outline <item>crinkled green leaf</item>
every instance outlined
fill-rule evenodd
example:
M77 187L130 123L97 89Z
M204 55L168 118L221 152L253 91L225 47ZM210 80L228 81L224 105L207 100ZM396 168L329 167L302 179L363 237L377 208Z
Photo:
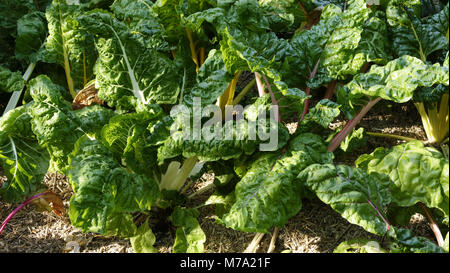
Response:
M347 152L351 152L358 148L363 147L367 144L367 139L364 132L364 128L362 127L356 130L354 129L341 143L339 147L342 151Z
M378 242L366 239L353 239L351 240L342 242L334 249L333 253L386 253L386 250L382 249L379 243Z
M54 0L51 5L46 10L46 18L48 22L48 29L49 33L45 45L45 51L43 54L44 61L51 63L56 63L62 66L65 70L68 85L72 96L76 89L82 89L89 81L93 79L93 70L94 64L97 58L97 53L95 49L93 37L83 30L77 17L84 12L83 8L79 5L72 5L63 0Z
M305 78L308 78L310 73L313 71L319 61L325 47L331 35L339 24L342 14L342 10L338 7L334 5L329 5L323 9L319 23L313 26L308 30L304 30L295 34L290 41L290 43L294 49L298 51L301 58L301 66L297 68L301 70ZM316 86L311 84L311 80L308 85L315 89L323 82L328 82L332 80L323 73L319 74L314 77L316 79L321 78L320 82Z
M419 87L429 87L439 83L448 86L449 82L449 74L448 67L442 66L438 64L429 65L414 57L408 56L403 56L388 63L384 66L373 65L369 72L356 75L353 80L344 87L350 101L356 99L365 95L373 98L378 97L399 103L403 103L412 99L415 90Z
M314 107L310 109L308 113L302 121L299 127L299 132L309 132L318 125L324 128L328 128L331 122L333 122L335 118L339 116L340 112L340 105L327 99L323 99L317 103Z
M298 213L302 206L301 200L303 191L303 185L296 179L298 174L305 168L310 165L316 163L330 163L333 159L333 154L328 152L325 145L319 136L311 134L301 134L291 141L285 153L277 152L264 154L251 163L246 173L241 180L236 186L235 193L236 200L227 213L218 221L228 227L236 230L248 232L268 232L271 227L276 226L280 227L284 225L288 219Z
M180 80L175 64L166 56L151 48L147 48L138 34L133 34L124 23L120 22L107 12L98 10L82 14L79 18L84 28L96 37L96 47L99 53L99 57L95 66L96 84L99 90L98 96L110 105L126 110L131 110L139 103L147 104L152 103L175 104L180 90L179 84Z
M0 189L0 196L7 202L18 202L22 201L24 197L32 195L44 187L42 183L49 166L50 158L48 152L39 145L37 140L31 129L31 117L28 112L29 104L19 107L10 111L0 118L0 163L7 178L7 180Z
M80 124L75 114L72 110L71 104L63 99L62 93L67 92L64 88L55 84L45 75L40 75L29 82L30 93L34 102L28 110L32 118L32 129L38 140L40 145L47 149L52 159L60 170L63 170L67 163L67 155L72 152L73 146L76 141L83 133L80 129Z
M69 158L68 178L74 192L69 204L69 216L72 224L76 227L81 228L83 232L94 232L106 235L117 235L123 237L131 237L136 234L136 230L131 213L149 210L159 196L158 184L153 180L147 177L133 173L122 167L118 161L114 158L114 154L110 151L97 140L91 140L84 135L76 142L75 147Z
M47 28L47 24L44 12L32 12L20 18L17 23L17 36L15 42L15 54L16 58L20 60L24 60L28 62L36 62L42 58L41 56L44 42L47 37L48 32Z
M22 91L26 83L22 76L22 72L13 72L7 68L1 65L0 66L0 91L11 93L15 91Z
M304 54L298 54L307 68L303 74L307 77L319 63L317 74L308 81L308 86L314 89L333 80L344 80L360 72L366 62L371 62L384 63L391 57L386 50L388 47L387 34L387 30L382 12L373 13L367 6L366 1L362 0L353 0L347 2L345 11L333 4L325 6L321 15L321 19L318 24L306 29L296 33L290 43L298 50Z
M216 102L219 97L223 94L230 84L233 77L226 69L221 52L214 49L210 51L208 56L204 63L200 68L197 74L195 85L191 88L184 90L183 103L189 106L192 106L194 98L201 98L201 105L208 105Z
M87 134L96 136L97 139L100 139L99 135L104 125L108 124L109 120L116 114L111 110L106 108L99 105L91 105L93 106L88 106L74 112L75 116L79 121L81 126L81 130Z
M166 51L173 49L166 40L166 34L162 25L152 12L153 1L148 0L116 0L110 7L116 17L127 25L133 33L139 36L142 36L143 41L147 47L153 48L157 50Z
M423 143L418 141L414 141L399 145L389 149L381 147L376 149L373 153L360 156L355 163L357 167L365 170L369 173L378 173L386 175L391 179L391 186L392 200L396 205L404 207L410 207L418 202L422 202L431 208L437 208L442 211L445 215L449 215L448 161L440 152L433 148L429 147L425 147Z
M425 61L430 54L439 50L448 49L448 39L447 35L449 26L449 7L448 2L444 9L438 13L428 17L422 18L417 13L418 5L409 6L405 6L402 0L390 1L386 10L387 17L393 37L393 48L397 56L409 55Z
M206 240L206 236L198 222L197 217L199 216L199 212L195 209L182 208L178 206L176 206L171 216L171 220L174 226L177 227L176 234L175 242L173 248L173 253L203 253L204 249L204 244Z
M264 15L268 17L269 25L271 30L275 32L280 32L295 31L299 27L302 22L306 21L306 16L298 4L296 0L287 0L283 1L275 0L259 0L258 2L263 10Z
M385 234L389 227L383 219L383 215L391 200L390 187L389 189L390 182L387 177L374 174L370 175L362 170L343 165L334 166L330 164L322 165L315 164L302 171L298 177L309 189L315 193L320 200L329 205L351 223L360 226L369 232L381 235Z
M425 103L431 109L433 108L432 104L438 102L440 102L441 99L443 94L448 94L449 92L449 87L442 84L439 84L439 85L431 87L425 87L417 88L413 95L413 100L414 102L418 102Z
M141 112L128 114L118 115L112 118L107 125L105 125L101 131L101 139L106 146L117 155L122 158L125 164L130 168L139 173L151 173L153 169L148 167L156 164L156 148L152 148L152 138L147 128L158 122L162 113L160 109L153 112Z
M266 120L261 119L256 120L258 113L264 113L265 108L261 109L257 107L247 109L245 115L254 109L253 117L245 119L241 118L236 121L232 120L226 121L223 125L219 122L215 122L213 117L210 124L205 123L202 128L195 120L200 120L202 113L197 111L193 107L193 119L190 113L180 113L176 116L175 121L172 125L170 137L164 141L164 145L158 148L158 160L161 164L164 160L182 155L186 158L197 156L199 160L208 161L226 160L238 157L245 154L248 155L253 153L258 149L266 150L271 149L272 151L280 148L284 146L289 138L289 134L287 128L283 125L275 121L266 113ZM261 134L266 133L266 138Z
M364 25L370 14L370 10L367 6L365 0L352 0L348 2L347 9L343 11L339 22L328 40L320 58L322 67L325 67L327 75L334 79L344 79L348 75L353 75L359 72L365 63L366 59L363 53L356 51L360 41Z
M286 56L296 56L296 53L290 44L286 40L278 38L273 32L261 33L251 32L251 31L230 26L221 31L221 36L220 47L226 67L231 74L241 71L261 72L274 81L275 86L285 95L289 90L286 80L280 72L284 60Z
M366 62L372 62L378 64L384 64L392 59L392 53L391 44L389 38L388 27L386 21L386 16L384 12L380 11L377 11L365 22L363 30L361 34L361 39L357 48L356 49L356 54L361 53L365 55Z

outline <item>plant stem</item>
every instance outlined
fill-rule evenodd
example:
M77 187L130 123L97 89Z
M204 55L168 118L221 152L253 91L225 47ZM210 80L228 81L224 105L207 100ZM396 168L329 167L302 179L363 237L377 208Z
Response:
M266 93L264 86L261 80L261 75L257 72L254 73L256 82L259 95L259 97L263 97Z
M388 221L382 214L377 207L378 206L375 206L369 199L368 202L375 210L379 216L387 226L386 229L386 231L389 231L391 225Z
M200 49L200 66L203 65L203 64L205 60L205 49L206 48L202 47Z
M186 28L187 38L188 36L190 48L193 62L196 64L196 70L198 73L199 67L198 57L197 55L194 42L192 36L191 32L189 28Z
M329 152L333 152L340 144L345 138L356 126L373 106L381 100L381 98L376 98L376 99L369 101L367 105L363 107L363 108L353 119L348 122L345 126L333 139L328 149Z
M256 79L253 79L253 80L249 82L233 101L233 106L237 105L244 97L254 86L256 83Z
M306 114L308 113L309 109L310 100L308 99L306 99L304 105L304 109L302 114L299 120L298 125L299 127ZM319 58L316 63L314 68L313 71L310 72L309 79L312 79L316 74L317 73L320 62L320 58ZM309 96L311 92L311 89L308 85L305 90L305 93Z
M419 204L421 205L425 212L427 218L428 218L430 226L435 236L439 246L442 247L443 247L444 243L444 240L441 232L438 225L437 224L434 220L426 205L421 202Z
M245 253L255 253L258 245L264 236L266 234L262 233L256 233L256 234L252 241L249 245L244 252Z
M199 195L215 187L214 183L211 183L206 186L200 189L187 197L187 199L191 199L198 195Z
M21 209L30 203L34 200L39 198L49 193L50 192L44 192L40 193L31 197L21 204L8 215L0 227L0 235L6 226L9 221L11 220L14 215L18 213Z
M366 132L367 135L378 137L389 138L401 140L409 142L412 141L417 141L417 139L407 137L403 136L395 135L380 133Z
M324 96L324 100L325 99L331 100L332 99L336 89L337 85L337 81L335 80L334 80L328 84L327 90Z
M269 91L270 97L271 97L272 105L276 105L278 107L278 101L276 99L270 84L265 74L262 74L263 77ZM281 122L282 120L281 115L278 108L277 107L278 115L278 122Z
M269 245L267 253L272 253L275 249L275 245L276 239L278 235L279 229L278 227L275 227L273 233L272 238Z
M4 115L8 112L16 107L20 97L22 93L22 90L16 90L18 91L14 91L10 98L10 99L3 114ZM36 65L36 63L32 62L34 63L30 63L27 69L23 75L22 78L26 81L28 81Z

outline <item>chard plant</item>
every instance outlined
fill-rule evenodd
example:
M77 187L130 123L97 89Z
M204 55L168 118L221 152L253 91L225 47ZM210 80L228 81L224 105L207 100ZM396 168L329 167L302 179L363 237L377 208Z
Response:
M448 179L448 159L439 150L412 139L393 147L379 147L369 154L360 155L352 166L334 164L338 149L349 150L362 139L362 128L355 128L370 109L383 100L399 103L413 103L421 115L429 142L444 142L448 134L448 2L392 0L369 6L365 0L334 1L252 0L226 1L168 0L0 1L0 15L6 19L1 23L0 92L11 100L0 119L0 163L7 179L0 189L0 201L21 205L3 222L2 231L13 215L32 200L48 195L42 179L50 171L64 174L73 191L67 211L71 224L82 231L130 239L135 252L157 252L157 235L161 229L174 232L173 252L204 252L207 239L200 225L200 208L214 205L217 224L239 231L257 233L246 251L253 252L264 235L273 232L269 253L274 251L276 236L288 220L299 213L305 200L316 197L339 213L350 223L361 226L368 232L387 238L388 244L356 239L338 245L335 252L448 252L448 234L444 237L441 230L448 229L449 202ZM426 216L436 238L435 242L416 236L405 227L413 214L419 212ZM196 192L191 186L204 173L214 173L214 182ZM340 115L349 119L345 126L333 132L329 127ZM77 103L87 89L95 90L89 103ZM297 121L297 129L289 132L285 122ZM57 197L47 201L62 210ZM251 78L247 85L241 83L248 74Z

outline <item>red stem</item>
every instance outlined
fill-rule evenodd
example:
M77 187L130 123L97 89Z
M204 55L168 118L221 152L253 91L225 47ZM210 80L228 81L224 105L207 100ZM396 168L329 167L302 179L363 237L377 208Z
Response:
M340 144L345 138L359 123L362 119L373 106L381 100L381 98L378 98L373 100L369 101L367 105L363 107L363 108L353 119L348 122L345 126L333 139L328 149L329 152L333 152Z
M306 99L304 105L304 109L302 114L298 123L300 127L300 125L306 114L308 113L309 109L310 100L308 99ZM312 72L310 72L309 79L312 79L317 73L320 61L320 58L319 58ZM311 91L311 89L308 85L305 90L306 95L310 95Z
M0 235L7 224L12 218L14 215L18 213L21 209L34 200L39 198L44 195L48 194L48 192L42 192L44 193L40 193L31 197L21 204L8 215L0 227Z
M332 80L334 81L330 82L327 88L327 90L325 94L324 99L332 100L330 99L332 99L336 89L337 83L337 81L336 80Z
M262 74L263 77L269 91L272 103L272 105L276 105L278 107L278 101L276 99L270 84L265 74ZM278 108L278 123L282 121L280 113Z
M308 19L308 13L305 8L299 0L298 3L300 7Z
M434 220L426 205L420 202L419 204L421 205L424 210L427 217L429 221L430 226L435 236L439 246L442 247L443 247L444 243L444 240L441 232L438 225L437 224Z

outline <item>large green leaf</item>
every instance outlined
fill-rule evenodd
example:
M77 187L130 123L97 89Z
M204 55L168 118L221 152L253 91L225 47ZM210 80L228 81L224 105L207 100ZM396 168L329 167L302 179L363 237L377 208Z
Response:
M97 140L91 140L85 136L78 140L69 158L68 177L73 189L74 193L70 201L69 214L72 225L81 228L83 232L96 232L105 235L118 235L124 237L131 237L135 235L136 230L131 213L149 210L159 196L158 184L153 180L147 177L133 173L122 167L118 161L114 158L114 154L110 151Z
M419 58L425 62L429 55L435 51L448 49L448 41L449 15L449 7L448 3L443 10L429 17L421 18L418 10L420 7L420 1L412 1L396 0L390 2L386 10L387 17L393 37L393 48L397 56L409 55Z
M47 149L53 162L55 162L58 169L63 172L67 165L67 157L72 151L75 143L79 137L85 133L94 136L99 134L102 128L114 114L111 110L105 108L97 105L89 106L77 111L73 111L70 103L64 100L62 94L66 93L66 90L60 86L55 84L45 75L40 75L30 81L29 86L30 94L34 101L28 110L32 118L31 122L33 131L37 138L41 146Z
M174 121L171 127L171 135L164 141L164 145L158 148L158 160L161 164L164 160L182 155L186 158L197 156L199 160L208 161L226 160L239 157L244 154L248 155L254 153L257 149L274 151L284 146L289 138L289 133L286 127L282 124L274 120L265 113L266 108L260 108L255 104L245 110L243 115L247 118L241 118L236 121L232 120L225 121L223 125L220 123L221 117L218 123L215 119L218 112L214 112L214 118L201 125L201 117L207 114L197 111L195 106L190 114L190 108L188 113L180 112L174 117ZM257 120L259 114L266 114L266 119Z
M332 153L328 153L325 145L319 136L311 134L302 134L291 141L285 153L280 151L272 153L263 154L249 165L247 172L236 186L235 193L236 200L229 210L218 221L228 227L236 230L248 232L268 232L271 227L276 226L280 227L284 225L288 219L298 213L302 206L303 186L296 178L301 171L308 166L315 163L328 163L332 162L333 157Z
M415 141L399 145L389 149L381 147L376 149L373 153L360 156L356 162L356 166L365 170L369 173L380 173L389 176L391 183L391 187L392 200L396 205L404 207L409 207L419 202L426 204L429 208L437 208L442 211L445 215L449 215L449 190L448 161L440 152L435 149L430 147L425 147L420 141Z
M32 194L43 188L42 180L47 172L49 165L50 158L48 152L39 145L37 140L31 129L31 117L28 113L29 104L19 107L10 111L0 118L0 163L4 171L7 178L6 182L0 189L0 196L7 202L21 202L23 198Z
M348 1L345 11L333 4L325 6L321 15L321 19L318 24L313 26L309 29L305 29L295 34L290 42L294 48L300 52L301 63L306 64L305 68L301 67L304 76L308 77L318 63L318 70L316 75L308 81L308 85L312 88L317 88L333 80L345 80L360 72L366 62L386 63L390 58L388 49L387 30L383 12L373 12L366 6L366 1L360 0Z
M275 0L259 0L258 2L261 7L263 11L264 15L268 17L269 25L271 30L275 32L282 32L295 31L299 27L302 22L306 21L306 16L298 4L296 0L287 0L283 1Z
M51 63L56 63L60 65L64 68L66 74L66 78L70 93L74 97L78 89L82 89L93 77L93 68L97 55L94 45L93 37L89 35L81 28L81 24L77 18L85 10L79 5L69 5L65 0L56 0L46 9L46 17L48 24L49 35L45 44L45 51L43 55L44 61Z
M403 56L388 63L384 66L380 66L376 65L372 66L369 72L356 75L352 81L345 85L343 91L347 94L350 101L355 100L360 97L367 96L374 98L380 98L393 101L399 103L403 103L413 99L414 91L419 87L430 87L436 84L443 84L448 86L449 82L449 74L448 67L437 64L432 65L424 63L419 59L409 56Z
M370 175L360 169L352 168L348 166L342 165L335 166L330 164L322 165L315 164L309 167L300 173L299 178L310 190L314 192L320 200L329 205L351 223L359 225L369 232L384 236L389 227L383 214L387 207L391 201L390 186L389 178L375 174Z
M128 26L114 18L112 14L104 11L94 10L79 17L84 28L96 37L96 47L99 53L99 57L95 66L96 81L99 91L98 96L110 105L120 109L129 110L133 109L137 103L146 104L152 103L169 104L175 104L180 88L181 79L177 73L177 69L174 63L166 56L151 48L147 48L140 36L129 31Z
M221 52L214 49L209 52L209 53L207 58L204 63L200 68L196 76L196 81L193 87L184 90L183 103L189 106L192 106L194 98L201 98L201 105L208 105L216 102L219 97L223 94L230 84L233 77L227 70L223 61Z
M20 60L24 60L28 62L36 62L42 58L41 53L42 55L43 45L48 33L47 27L47 23L45 18L45 14L41 12L32 12L20 18L17 23L17 36L15 42L15 54L16 58Z
M41 146L47 149L52 159L60 170L63 170L67 163L67 156L73 150L73 145L76 141L83 133L80 128L80 124L73 111L70 103L64 100L61 94L67 91L60 86L55 84L45 75L40 75L29 82L29 90L34 102L28 110L32 118L31 122L33 131L37 138Z
M141 36L143 41L146 45L148 47L163 51L168 51L174 48L166 41L167 35L162 24L160 23L158 19L152 11L153 2L149 0L116 0L110 7L116 17L127 25L134 34Z
M145 173L150 174L153 170L149 167L156 164L156 147L152 146L155 137L152 138L152 134L148 128L151 128L161 119L162 111L159 107L155 107L154 112L150 112L144 111L142 112L118 115L112 118L101 130L101 140L108 148L118 156L122 158L124 163L130 168L139 173Z

